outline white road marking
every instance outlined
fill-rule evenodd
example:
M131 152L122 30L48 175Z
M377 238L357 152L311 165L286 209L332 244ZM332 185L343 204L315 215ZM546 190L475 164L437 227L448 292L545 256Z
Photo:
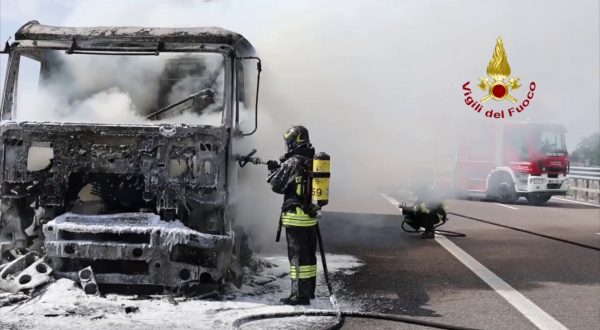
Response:
M436 241L466 266L495 291L536 326L540 329L568 329L562 324L531 301L495 274L453 243L447 238L440 235L436 235ZM380 192L380 195L393 205L399 205L398 201L386 194ZM498 205L507 206L502 204Z
M598 204L584 202L572 200L561 198L553 196L552 198L558 200L573 203L586 205L591 206L600 207L600 205Z
M499 203L493 203L510 209L517 210L518 210L518 208L503 204Z
M495 274L453 243L446 237L438 235L435 240L441 245L494 290L536 326L540 329L567 329L566 327L500 278Z

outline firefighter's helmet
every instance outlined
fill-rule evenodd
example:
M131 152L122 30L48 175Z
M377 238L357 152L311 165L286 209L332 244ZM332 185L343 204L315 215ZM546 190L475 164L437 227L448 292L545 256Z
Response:
M310 144L309 135L308 131L305 127L300 125L296 125L289 128L284 134L284 138L287 148L288 152L291 152L302 146L309 146Z

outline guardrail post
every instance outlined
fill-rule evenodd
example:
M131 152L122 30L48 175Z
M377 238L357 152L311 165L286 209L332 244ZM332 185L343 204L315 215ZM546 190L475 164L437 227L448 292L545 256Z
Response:
M585 193L585 200L588 201L589 199L589 191L586 190ZM588 179L585 180L586 184L586 189L589 189L590 187L589 182L590 184L590 180Z

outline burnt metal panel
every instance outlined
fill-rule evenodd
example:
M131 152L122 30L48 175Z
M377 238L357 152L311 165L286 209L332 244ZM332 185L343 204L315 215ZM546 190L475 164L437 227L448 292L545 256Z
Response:
M192 200L202 206L223 207L226 202L225 175L228 138L227 129L222 127L175 125L143 125L137 126L59 123L1 122L0 127L0 136L3 149L0 159L4 165L0 177L0 197L5 198L37 197L41 206L66 204L65 196L70 176L74 174L91 175L113 174L139 185L138 189L143 190L145 200L156 200L157 210L175 208L177 203L183 203L187 200ZM28 171L27 166L29 147L40 143L53 148L53 159L48 167L39 171ZM136 176L142 177L141 183L132 179Z

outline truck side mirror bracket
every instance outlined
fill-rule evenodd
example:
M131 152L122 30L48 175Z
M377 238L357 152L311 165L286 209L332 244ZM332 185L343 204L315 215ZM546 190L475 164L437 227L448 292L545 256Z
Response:
M247 57L239 57L238 60L257 60L257 81L256 85L255 108L255 117L254 128L251 132L247 133L241 132L241 136L248 136L252 135L257 131L258 127L258 101L259 97L260 77L262 70L261 58L253 56ZM239 116L239 104L236 102L237 115Z
M6 54L10 53L10 47L11 49L9 41L11 40L11 37L9 37L9 38L6 42L4 48L0 53Z

